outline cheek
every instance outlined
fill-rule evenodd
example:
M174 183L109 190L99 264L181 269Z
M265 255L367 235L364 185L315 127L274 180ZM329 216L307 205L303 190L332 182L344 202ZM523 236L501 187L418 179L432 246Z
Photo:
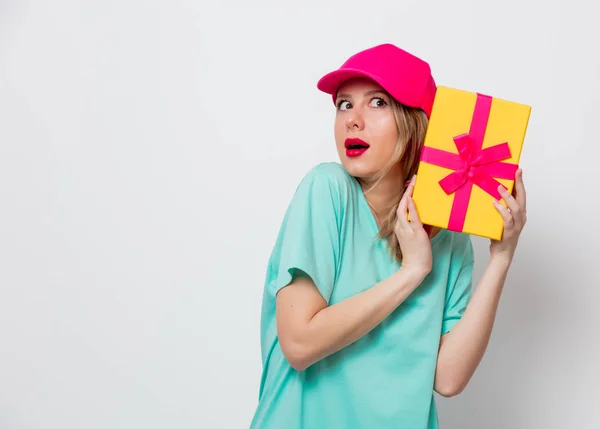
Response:
M337 149L344 147L346 137L347 137L345 122L341 119L341 115L336 117L334 124L334 133Z
M370 124L371 125L371 134L377 141L382 150L386 152L394 152L398 138L398 132L394 117L391 111L389 115L374 115Z

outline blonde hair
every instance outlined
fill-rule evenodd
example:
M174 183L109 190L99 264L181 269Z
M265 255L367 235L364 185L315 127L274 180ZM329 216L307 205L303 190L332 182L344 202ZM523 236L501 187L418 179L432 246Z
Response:
M365 194L374 189L386 174L399 162L405 175L403 185L417 172L420 154L423 144L428 123L428 118L423 110L406 106L399 103L391 97L391 105L398 131L398 139L395 151L389 163L374 177L369 180ZM401 193L391 200L381 221L378 238L386 239L391 253L398 261L402 261L402 252L394 229L397 218L397 209L400 201L406 189L405 185Z

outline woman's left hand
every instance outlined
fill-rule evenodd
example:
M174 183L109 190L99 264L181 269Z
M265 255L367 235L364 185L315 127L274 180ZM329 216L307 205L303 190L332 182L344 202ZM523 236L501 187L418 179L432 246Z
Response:
M514 188L512 196L503 186L499 186L499 191L507 206L506 207L497 201L493 200L494 205L504 220L504 226L503 235L501 240L491 240L490 248L490 252L492 259L497 259L510 264L515 253L520 235L525 225L527 219L526 212L526 195L522 175L522 169L517 169Z

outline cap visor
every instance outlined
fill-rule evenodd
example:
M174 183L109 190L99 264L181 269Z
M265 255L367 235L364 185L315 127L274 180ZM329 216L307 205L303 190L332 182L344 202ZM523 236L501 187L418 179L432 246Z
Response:
M320 79L317 84L318 89L326 93L334 95L341 84L348 79L358 77L365 77L373 80L383 86L379 77L361 70L355 69L343 69L341 70L336 70L327 74Z

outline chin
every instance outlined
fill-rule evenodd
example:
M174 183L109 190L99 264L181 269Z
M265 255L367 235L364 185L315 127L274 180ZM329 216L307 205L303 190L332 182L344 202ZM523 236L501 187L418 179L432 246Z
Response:
M376 175L383 167L383 166L374 165L374 163L370 162L366 159L361 159L361 157L355 158L350 158L344 155L341 159L341 163L348 173L352 176L363 179L368 179Z

